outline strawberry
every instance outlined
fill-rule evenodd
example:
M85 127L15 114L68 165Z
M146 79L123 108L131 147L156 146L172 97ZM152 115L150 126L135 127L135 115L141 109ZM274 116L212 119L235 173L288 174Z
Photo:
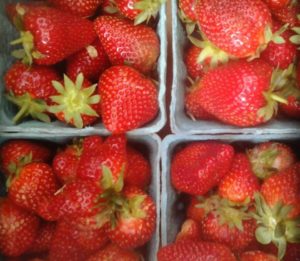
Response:
M37 64L49 65L57 63L74 53L80 50L94 41L96 37L96 35L93 29L93 23L87 19L81 18L57 9L48 7L40 7L36 8L30 8L27 10L22 8L16 9L21 16L23 29L20 33L21 35L20 39L15 40L12 44L23 44L24 51L19 50L16 54L18 57L31 64L33 61Z
M147 159L138 151L128 146L127 151L127 161L128 165L126 173L124 178L124 182L126 186L130 186L137 187L141 189L145 189L150 184L151 178L151 168L149 163Z
M179 0L179 6L181 14L184 18L190 20L188 21L197 22L197 18L196 7L199 2L195 0Z
M250 252L246 252L242 253L241 257L240 258L241 261L279 261L276 256L262 252L263 251L248 251Z
M287 98L287 104L280 104L280 110L287 116L291 118L298 119L300 119L300 99L292 95Z
M63 84L57 81L53 81L52 83L54 87L57 91L59 95L51 96L51 98L54 103L55 104L49 107L49 111L55 114L56 117L61 121L72 125L78 128L82 128L93 123L97 120L99 116L96 111L99 111L100 105L100 97L96 93L96 84L92 85L86 79L85 81L83 75L81 72L77 77L75 81L73 81L66 75L64 75L64 82Z
M289 24L290 28L291 27L298 25L299 25L299 20L298 22L297 15L299 14L300 8L300 6L295 0L296 4L292 4L292 3L289 5L277 10L273 10L273 16L279 21L284 24Z
M50 3L57 8L63 11L65 11L65 13L71 13L77 16L86 17L93 16L97 9L101 4L103 0L49 0L49 4Z
M84 77L90 81L97 82L101 73L109 66L109 61L107 56L104 50L102 45L98 39L96 41L78 52L74 54L67 59L67 74L70 78L75 79L79 73L83 73Z
M106 128L113 133L121 133L138 128L155 118L158 111L158 93L155 85L151 80L146 78L133 68L126 66L113 66L105 71L101 76L99 81L98 88L101 99L101 107L103 122Z
M198 241L200 242L190 241L182 241L178 242L162 247L159 251L157 255L158 261L187 261L185 260L194 261L204 261L208 260L229 261L236 261L234 254L224 245L216 243Z
M85 137L83 140L83 152L90 151L88 152L98 150L101 146L103 142L103 138L97 135L93 135L91 136Z
M16 205L8 199L1 199L0 204L0 252L7 256L18 256L22 254L28 250L31 246L37 236L39 224L39 220L36 216L29 212L23 209Z
M0 150L0 163L1 169L6 176L14 175L17 169L22 167L24 162L26 164L32 162L48 162L52 157L52 153L51 149L46 146L46 145L29 140L20 139L18 140L10 140L1 145Z
M205 212L203 208L202 207L198 207L199 202L200 203L197 197L193 196L190 199L190 201L186 212L187 214L187 218L191 219L199 223L200 223L205 216Z
M224 176L230 169L234 153L234 149L230 145L212 142L198 142L196 143L190 144L176 154L173 159L171 165L171 178L173 186L180 191L195 195L203 195L219 183Z
M109 227L107 232L108 236L112 242L123 248L135 248L143 245L150 240L155 229L156 225L156 208L154 203L151 197L141 190L136 188L131 187L124 190L123 195L127 203L124 203L120 212L115 221L113 219L111 222L112 225Z
M27 116L31 116L32 118L47 122L50 122L50 118L47 114L47 105L51 104L50 96L56 94L56 90L52 85L52 81L56 80L60 80L60 76L58 74L53 68L44 66L34 65L30 67L20 62L15 62L5 74L5 87L8 100L12 102L19 107L20 110L12 121L17 122Z
M193 240L198 241L201 237L201 232L199 224L195 221L191 219L186 219L188 220L185 220L181 227L181 229L179 233L177 234L176 238L176 242L182 240Z
M154 69L155 64L159 54L159 40L154 30L148 26L142 25L134 26L132 22L112 16L101 16L95 20L94 25L96 31L112 65L129 65L142 72L143 73L147 73Z
M13 201L18 205L26 209L33 211L37 211L39 207L40 202L51 197L55 193L58 188L57 182L51 167L45 163L32 162L26 165L20 169L15 178L12 179L11 184L9 184L8 190L9 198Z
M260 178L264 179L274 174L279 171L283 171L295 163L296 159L295 155L290 147L284 144L276 142L265 142L255 146L251 149L247 151L247 154L252 166L252 169L256 176Z
M237 0L201 0L197 6L196 10L198 22L203 33L208 40L221 49L231 55L240 58L252 56L259 52L270 39L270 28L272 23L270 11L264 3L259 0L247 0L243 1Z
M120 260L125 261L140 261L142 257L138 254L130 250L126 250L121 248L116 245L112 244L109 244L109 245L102 249L98 252L86 260L89 261L97 261L101 260L110 261Z

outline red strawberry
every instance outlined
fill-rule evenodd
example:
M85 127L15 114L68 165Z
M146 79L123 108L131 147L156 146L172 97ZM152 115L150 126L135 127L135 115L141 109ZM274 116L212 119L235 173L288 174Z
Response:
M180 0L179 3L179 7L185 19L187 19L193 22L197 22L197 18L196 7L199 2L195 0Z
M20 62L16 62L5 74L5 87L8 99L20 108L18 114L14 117L13 121L16 122L27 116L30 116L41 121L50 122L50 117L46 114L47 110L47 105L51 104L50 96L57 93L55 89L52 85L52 81L60 80L60 76L58 74L53 68L49 67L34 65L30 67Z
M94 151L100 149L101 145L102 145L103 141L102 137L101 137L97 135L94 135L86 137L83 140L83 148L84 152L89 151Z
M39 7L27 9L18 12L21 13L24 31L21 31L21 38L13 42L13 44L23 44L24 50L23 54L18 53L19 58L23 56L25 61L31 63L33 61L38 64L50 65L61 61L72 54L80 50L95 40L96 35L93 29L93 23L90 21L50 7Z
M289 96L287 99L288 104L280 104L280 110L287 116L291 118L298 119L300 119L300 99L294 96Z
M176 239L176 243L177 241L186 240L193 240L197 241L200 240L201 236L201 232L199 224L195 221L191 219L186 219L182 225L180 232L177 234Z
M59 95L51 96L51 98L55 105L50 106L49 111L55 114L58 119L63 122L73 125L78 128L82 128L93 123L97 120L99 116L96 111L99 111L100 105L100 99L99 95L95 94L97 85L96 84L92 85L86 80L84 80L83 74L81 73L77 76L76 80L72 81L68 76L64 75L64 85L57 81L52 82Z
M0 163L1 169L6 176L14 175L18 168L22 167L22 163L39 162L47 162L51 159L52 155L52 151L43 144L39 143L29 140L19 139L21 140L11 140L4 143L0 148Z
M121 133L138 128L152 120L156 115L158 111L158 93L155 85L151 80L146 78L136 70L127 66L115 66L108 69L101 75L98 86L101 99L101 107L103 122L106 128L113 133Z
M142 25L134 26L132 22L112 16L101 16L94 22L95 29L106 52L110 60L113 65L129 65L142 72L142 73L146 73L150 71L154 68L156 61L159 55L159 40L154 30L148 26Z
M277 257L273 255L265 253L261 251L248 251L250 252L245 252L241 255L240 260L243 261L278 261Z
M7 256L19 256L25 252L30 248L36 237L38 232L39 220L36 216L29 212L17 206L8 199L0 200L0 252Z
M215 45L229 54L240 58L252 56L256 54L262 46L268 42L270 37L267 33L272 24L270 12L265 4L259 0L248 0L244 1L236 0L201 0L196 11L199 25L206 38Z
M84 17L92 16L96 11L99 6L101 5L102 1L103 0L49 0L49 3L53 4L56 7L66 12L67 13L72 13L72 14Z
M243 203L247 200L252 200L254 197L254 193L259 191L260 185L256 176L252 171L250 162L246 155L242 153L236 154L233 161L232 166L230 170L221 181L219 185L219 189L218 192L220 196L229 200L233 202L239 203Z
M187 218L191 219L199 223L200 223L205 216L205 211L202 207L198 207L198 206L200 202L197 198L198 197L192 196L190 200L190 202L187 209Z
M154 203L151 197L141 190L136 188L126 188L123 194L128 204L123 205L121 212L117 217L116 224L109 227L107 232L109 237L112 242L123 248L135 248L143 245L150 240L155 229L156 225L156 208ZM114 222L112 220L112 225Z
M48 199L55 193L58 188L57 182L51 167L45 163L38 163L34 162L28 164L23 167L12 181L8 189L9 197L16 204L28 210L37 211L39 207L40 202L44 200Z
M276 38L275 39L275 40L270 42L267 47L261 54L261 58L263 59L275 68L285 69L289 67L290 64L292 64L296 56L296 52L297 50L296 45L290 42L289 38L294 34L291 30L287 30L280 34L277 38L280 42L276 43ZM273 26L272 30L274 34L275 33L281 29L283 25L277 22L273 22Z
M279 171L283 171L295 163L296 159L295 155L290 147L284 144L276 142L265 142L255 146L255 147L247 151L248 156L252 166L252 169L256 176L263 179L266 178Z
M300 9L300 5L296 3L295 5L291 4L282 8L277 10L273 10L273 16L279 21L284 24L289 24L291 28L292 27L298 25L299 25L299 19L298 21L297 16L299 13Z
M112 244L110 244L101 250L97 253L90 257L87 261L98 261L102 260L109 261L113 261L117 260L124 261L139 261L141 260L141 256L138 254L130 250L126 250L121 248L116 245Z
M172 161L171 170L171 178L173 186L180 191L196 195L203 195L219 183L222 178L230 169L234 153L234 149L229 145L212 142L198 142L189 145L177 153L176 154Z
M138 151L128 146L127 151L127 162L128 164L126 173L124 178L124 182L126 186L130 186L137 187L141 189L145 189L150 184L151 178L151 168L149 163L142 154Z
M70 78L75 79L79 73L83 73L84 77L90 81L97 82L101 73L109 66L109 61L107 56L99 40L96 40L94 43L88 46L71 56L67 60L67 74Z
M234 254L224 245L216 243L198 241L200 242L188 241L180 241L161 248L157 255L159 261L187 261L185 260L194 261L204 261L208 260L229 261L236 261Z
M264 1L271 10L277 10L282 8L286 6L290 3L290 0L264 0Z

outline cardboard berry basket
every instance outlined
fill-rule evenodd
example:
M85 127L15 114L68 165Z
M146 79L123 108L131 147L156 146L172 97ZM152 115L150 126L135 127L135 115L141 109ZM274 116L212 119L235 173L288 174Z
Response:
M300 134L290 134L282 135L270 134L257 136L252 134L247 134L243 135L170 135L165 138L162 143L162 181L161 204L161 241L162 247L175 241L177 233L179 232L182 224L185 219L185 207L182 201L182 197L176 192L171 183L170 172L171 161L176 149L180 148L183 145L198 141L215 141L232 144L237 148L244 148L244 145L254 144L269 141L277 141L286 143L292 147L296 153L300 152L297 146L300 140Z
M7 3L22 2L28 2L25 0L2 0L0 3L0 20L1 24L0 31L0 57L0 75L1 79L0 84L0 129L7 132L25 132L29 131L35 133L42 131L45 133L54 133L57 129L61 129L66 133L73 133L74 131L79 134L85 134L92 130L97 130L99 134L107 134L108 132L101 122L85 129L77 129L58 121L54 121L50 124L31 119L25 120L16 125L12 122L13 117L16 113L16 107L4 98L4 85L3 76L15 59L10 55L13 49L10 45L11 41L19 37L16 30L9 21L5 13L5 7ZM163 5L160 10L158 17L158 23L156 29L156 31L160 40L160 55L157 64L157 79L158 85L157 87L159 91L158 93L159 111L155 119L138 129L131 131L134 134L144 135L157 132L164 126L166 121L165 102L166 78L167 41L166 24L166 5Z
M148 135L136 135L128 134L128 144L132 145L137 149L142 152L149 161L151 165L152 173L152 177L150 186L148 192L153 199L156 205L157 213L156 224L156 228L152 237L151 241L148 242L143 250L144 257L146 261L156 261L156 254L159 248L160 242L160 238L159 234L160 228L160 197L161 199L160 192L161 192L160 185L160 170L161 140L156 134ZM62 133L57 131L54 136L50 134L46 134L24 133L0 133L0 147L3 142L8 140L15 139L26 139L33 140L50 142L55 143L62 145L72 141L73 137L83 137L91 135L97 135L100 133L93 131L91 131L83 135L76 133ZM0 252L0 261L2 261L1 254Z
M291 133L296 132L300 127L300 122L298 121L287 119L273 120L265 124L255 127L241 128L225 124L218 121L207 121L201 120L193 121L185 112L185 107L184 103L186 82L187 73L184 59L187 43L188 45L188 40L186 36L185 28L182 24L178 15L178 1L172 0L172 46L173 68L172 98L170 108L170 119L172 132L178 134L207 134L230 133L237 133L241 134L252 133L258 134L275 133Z

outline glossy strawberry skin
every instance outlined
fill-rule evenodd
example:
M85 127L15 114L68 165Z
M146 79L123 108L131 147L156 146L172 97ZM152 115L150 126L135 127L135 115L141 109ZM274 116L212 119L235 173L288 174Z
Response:
M140 127L152 120L156 115L158 111L158 93L155 85L151 80L146 78L136 70L127 66L113 66L105 71L100 78L98 86L99 94L102 100L101 107L103 123L107 129L113 133L123 133Z
M154 69L155 63L159 55L159 40L154 30L148 26L142 25L133 26L135 25L130 21L110 16L100 16L94 23L95 29L108 56L112 65L129 65L142 72L143 73L147 73Z
M260 46L260 45L265 43L266 40L264 34L266 27L272 24L270 11L264 3L259 0L252 1L252 0L243 1L235 0L221 0L223 1L215 0L201 0L196 11L198 20L201 30L209 40L221 49L230 54L239 58L247 57L253 55Z
M234 152L233 148L229 145L211 142L203 143L205 142L200 142L191 144L177 153L172 160L171 169L171 178L173 186L180 191L195 195L203 195L219 183L223 177L231 167Z
M7 256L19 256L28 250L35 239L38 233L39 221L38 217L14 204L13 202L8 199L5 199L0 201L0 249L1 253Z
M73 55L67 59L67 75L73 79L76 79L77 75L81 72L83 73L84 77L90 81L94 82L98 81L101 74L109 65L109 61L104 49L99 40L96 41L78 52Z
M0 161L1 169L6 176L13 174L9 169L9 165L14 163L18 166L21 159L27 156L32 155L32 162L48 162L52 157L52 153L51 149L43 145L43 144L28 140L21 139L19 140L11 140L6 142L1 146L0 151Z
M287 116L291 118L298 119L300 119L300 100L293 96L291 96L287 98L288 104L280 104L280 110Z
M261 251L247 251L249 252L243 252L240 258L241 261L278 261L277 257L273 255L265 253Z
M196 6L198 2L199 1L193 0L180 0L179 3L179 7L182 11L186 17L187 18L192 21L195 22L197 21Z
M134 20L141 12L141 10L134 8L135 3L140 2L137 0L116 0L115 2L118 9L121 13L122 14L127 18L131 20Z
M202 261L211 259L221 261L237 261L230 249L224 245L216 243L198 241L200 242L190 241L181 241L176 243L171 244L160 249L157 255L159 261L183 261L187 260L192 261Z

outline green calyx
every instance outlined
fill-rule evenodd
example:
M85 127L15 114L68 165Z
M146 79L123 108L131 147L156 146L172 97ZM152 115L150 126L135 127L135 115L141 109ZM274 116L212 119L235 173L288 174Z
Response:
M32 98L30 94L28 93L23 94L25 95L20 96L16 96L11 92L6 95L7 99L16 105L20 108L18 112L13 119L13 122L16 123L20 121L22 119L28 116L30 116L35 119L37 119L44 122L50 123L50 118L46 113L47 109L47 105L45 101L42 99L38 99Z
M287 243L293 243L300 242L300 219L289 219L288 215L292 208L292 206L284 205L282 203L278 202L272 207L268 205L265 201L263 197L260 193L255 193L255 202L256 212L252 214L256 221L258 226L255 233L257 240L262 244L267 244L274 243L278 249L278 258L281 259L284 257L286 250Z
M296 34L292 36L291 36L289 40L293 43L297 45L300 45L300 27L293 27L292 29ZM300 19L300 15L298 13L297 17L299 21ZM299 51L300 47L298 47L298 49Z
M59 113L63 113L64 119L67 123L72 123L78 128L83 128L83 123L82 116L85 115L94 117L98 117L97 112L90 106L100 102L100 95L94 95L96 88L96 84L86 88L83 87L84 78L81 72L74 83L68 76L64 75L64 85L57 81L52 82L53 87L58 91L58 95L50 97L52 101L56 103L56 105L49 106L48 111L55 114Z
M167 1L165 0L139 0L141 1L137 1L134 5L134 8L138 10L141 10L141 13L137 15L134 21L134 24L137 25L142 23L146 21L147 23L150 21L151 17L156 18L157 15L161 5L162 5Z

